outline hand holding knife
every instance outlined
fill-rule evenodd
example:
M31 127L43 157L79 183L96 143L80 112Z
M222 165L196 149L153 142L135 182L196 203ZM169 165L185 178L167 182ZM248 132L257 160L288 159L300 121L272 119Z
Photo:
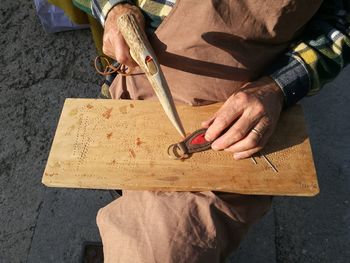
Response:
M155 54L143 30L138 25L133 15L129 13L120 16L117 20L118 27L130 49L130 54L135 61L145 73L161 104L166 114L176 129L182 137L185 137L185 132L181 121L178 114L169 88Z

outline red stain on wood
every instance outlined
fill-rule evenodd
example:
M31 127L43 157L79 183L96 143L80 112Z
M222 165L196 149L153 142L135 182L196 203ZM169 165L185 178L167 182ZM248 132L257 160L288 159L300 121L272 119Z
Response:
M140 146L143 142L139 139L141 138L136 138L136 142L135 142L137 146Z
M111 117L111 113L113 109L114 108L105 108L107 109L102 115L104 118L109 119Z
M107 139L111 139L111 138L113 134L113 132L108 133L106 134L107 138Z
M131 149L129 149L129 153L130 157L135 158L136 156L135 152Z
M130 108L134 108L134 104L130 104Z
M116 160L115 159L109 163L108 164L112 165L116 165Z

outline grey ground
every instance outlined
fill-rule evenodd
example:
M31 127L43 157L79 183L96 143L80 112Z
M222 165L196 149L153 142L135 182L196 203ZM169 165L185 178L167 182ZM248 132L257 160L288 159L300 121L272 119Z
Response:
M107 191L46 189L40 182L51 142L65 97L96 97L101 82L91 65L95 52L89 31L69 32L50 35L44 33L38 21L31 1L7 1L0 2L0 168L0 263L25 262L78 262L81 250L81 246L84 241L99 241L99 236L95 221L95 216L98 209L112 200ZM335 81L327 85L319 95L305 99L302 103L305 113L321 190L321 194L314 198L295 198L285 197L275 198L272 208L266 217L253 227L237 253L231 257L230 262L350 262L350 91L348 83L350 79L349 66Z

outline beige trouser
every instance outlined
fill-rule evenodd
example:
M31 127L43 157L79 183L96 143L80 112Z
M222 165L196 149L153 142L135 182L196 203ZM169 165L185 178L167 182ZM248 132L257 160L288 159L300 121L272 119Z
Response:
M254 196L207 192L162 192L140 191L124 191L123 196L119 198L100 210L97 217L97 222L101 235L106 263L117 262L126 263L130 262L134 263L138 262L149 263L158 262L165 263L172 262L177 263L184 262L188 263L223 262L230 253L236 249L251 225L268 211L271 203L271 196Z

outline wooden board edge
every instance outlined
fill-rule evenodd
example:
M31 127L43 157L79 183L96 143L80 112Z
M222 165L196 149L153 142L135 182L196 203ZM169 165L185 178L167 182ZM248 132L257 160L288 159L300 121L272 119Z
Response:
M286 193L286 191L282 194L278 192L264 191L247 191L243 193L238 191L230 191L227 189L216 189L214 190L210 188L201 187L185 188L178 188L175 190L172 186L166 187L142 187L138 186L132 187L133 186L122 187L121 191L122 190L149 191L158 191L181 192L201 192L206 191L221 192L237 194L248 195L265 195L274 196L307 197L313 197L319 194L320 191L319 188L313 188L312 190L301 192L292 192ZM98 186L94 187L81 185L82 186L77 187L75 183L70 184L66 182L64 184L47 180L47 178L43 178L41 183L48 187L62 188L79 189L104 190L114 190L119 189L114 186L106 186L106 185L99 187Z

